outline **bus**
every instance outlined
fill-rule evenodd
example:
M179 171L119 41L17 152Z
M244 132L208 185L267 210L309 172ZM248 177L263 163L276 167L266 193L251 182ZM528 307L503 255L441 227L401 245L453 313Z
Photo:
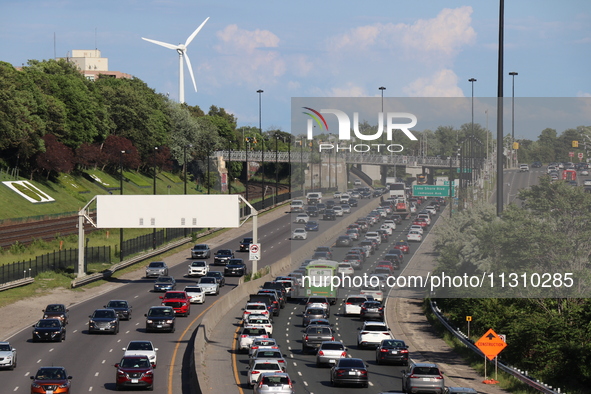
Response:
M304 294L306 297L315 296L325 296L333 306L336 302L338 295L338 287L332 288L332 277L337 276L338 262L330 260L312 260L306 267L305 279L302 284L304 288Z
M572 169L564 169L562 173L562 178L563 180L572 181L576 181L576 177L577 175L576 170Z

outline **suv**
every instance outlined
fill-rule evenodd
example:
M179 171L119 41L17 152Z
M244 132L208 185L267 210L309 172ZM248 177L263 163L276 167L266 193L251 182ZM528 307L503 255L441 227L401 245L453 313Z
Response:
M248 252L249 250L250 245L253 243L253 237L246 237L240 242L240 246L239 248L240 252Z
M318 207L314 205L311 205L307 207L306 213L307 213L309 217L318 217L319 213L319 211Z
M411 363L406 370L402 371L402 390L408 393L428 391L439 394L444 393L444 379L438 366L433 363Z
M52 367L42 367L37 371L35 375L30 376L31 381L31 393L45 393L49 392L70 393L70 389L72 376L68 375L64 367L50 366ZM60 391L54 391L57 387Z
M322 342L329 341L333 341L335 340L333 331L330 327L314 325L311 325L306 328L302 337L302 353L306 353L310 348L314 349L319 348Z
M116 311L120 320L131 320L132 310L132 306L125 300L111 300L103 307L107 309L112 309Z
M162 306L169 306L173 308L175 315L179 316L183 316L187 317L190 313L190 306L191 302L189 297L185 291L169 291L159 298L163 299L162 300Z
M93 314L89 316L88 333L101 332L109 332L114 335L119 332L119 319L116 311L112 309L96 309Z
M230 260L234 258L234 254L232 250L226 249L221 249L216 252L216 253L214 257L214 265L226 265ZM242 242L241 244L241 251L242 249ZM247 249L245 250L248 250L248 246L246 247Z
M119 391L123 388L135 387L145 388L151 391L153 390L154 382L154 373L151 361L147 356L138 355L136 356L124 356L119 363L114 365L117 370L116 377L116 390Z
M528 164L521 164L519 170L520 172L524 172L529 171L529 167Z
M211 250L207 244L196 244L191 250L191 258L195 259L196 258L202 258L207 259L211 257Z
M146 319L146 332L157 331L168 331L174 334L175 328L175 313L173 308L169 306L152 306L145 315Z
M55 318L60 320L64 326L68 324L68 315L69 309L66 308L64 304L50 304L41 312L44 312L43 319L51 319Z
M158 261L160 262L150 262L150 263L146 268L145 273L145 277L147 278L163 276L167 276L168 274L168 267L165 262Z
M385 323L381 322L370 321L366 321L363 326L360 330L357 343L358 348L360 349L367 346L379 346L383 339L394 339L389 329Z
M188 275L189 277L196 276L202 276L206 275L209 271L209 265L204 261L193 261L188 267Z

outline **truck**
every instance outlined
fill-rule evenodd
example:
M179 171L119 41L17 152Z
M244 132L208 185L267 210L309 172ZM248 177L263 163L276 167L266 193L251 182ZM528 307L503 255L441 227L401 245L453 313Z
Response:
M401 182L397 182L389 185L390 193L390 198L395 200L394 207L394 213L401 215L403 219L409 219L411 214L410 203L407 198L406 193L406 187L405 183Z
M306 196L307 204L310 205L315 205L319 203L322 203L322 193L320 192L308 192Z
M392 184L397 183L396 177L386 177L385 184L388 185Z

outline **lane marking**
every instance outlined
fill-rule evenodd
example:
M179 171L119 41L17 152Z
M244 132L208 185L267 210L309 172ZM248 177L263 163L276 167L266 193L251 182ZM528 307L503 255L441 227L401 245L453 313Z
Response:
M237 386L240 393L240 394L244 394L244 393L241 386L237 365L237 359L236 355L238 350L237 351L238 334L241 328L242 327L238 326L235 331L234 336L232 342L232 365L234 377Z

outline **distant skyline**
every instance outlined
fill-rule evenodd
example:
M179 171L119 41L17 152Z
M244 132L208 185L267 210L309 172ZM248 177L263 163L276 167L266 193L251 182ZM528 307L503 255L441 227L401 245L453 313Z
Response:
M199 92L195 92L185 67L185 101L206 111L213 105L224 108L238 118L238 126L259 126L258 90L262 89L262 127L291 131L291 97L381 97L380 85L385 87L384 97L471 97L471 78L475 78L474 95L478 98L496 97L497 79L498 2L424 0L416 2L376 1L369 4L345 0L316 2L304 1L288 3L263 0L254 2L165 0L139 2L135 0L92 2L24 0L0 3L0 59L18 67L30 59L41 60L65 56L74 49L98 49L109 61L109 70L130 74L142 80L157 92L178 101L178 56L174 51L143 41L142 37L175 44L182 43L206 18L210 19L188 48ZM591 97L591 79L588 72L591 61L591 1L573 0L559 4L545 0L505 1L504 96L510 99L513 78L507 74L515 70L515 97ZM540 132L530 125L516 129L515 135L535 140ZM474 117L484 126L482 109ZM510 123L504 125L505 135L510 129Z

